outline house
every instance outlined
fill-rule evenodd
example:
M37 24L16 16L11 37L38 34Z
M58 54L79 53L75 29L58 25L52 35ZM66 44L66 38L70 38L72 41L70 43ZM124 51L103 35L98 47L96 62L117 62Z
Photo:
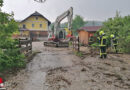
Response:
M94 35L95 32L97 31L102 27L100 26L87 26L85 27L80 27L82 28L78 29L78 33L80 41L82 44L87 45L89 44L89 38Z
M45 38L47 38L48 34L49 26L51 23L48 19L43 16L43 15L36 11L37 12L35 12L23 20L19 22L20 34L21 37L29 37L33 39L33 40L37 40Z

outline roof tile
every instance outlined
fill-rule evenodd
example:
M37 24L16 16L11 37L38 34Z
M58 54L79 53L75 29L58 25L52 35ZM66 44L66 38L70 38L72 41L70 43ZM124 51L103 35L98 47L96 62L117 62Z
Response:
M102 26L85 26L87 27L82 27L79 29L78 30L78 31L83 30L90 32L98 31L101 27Z

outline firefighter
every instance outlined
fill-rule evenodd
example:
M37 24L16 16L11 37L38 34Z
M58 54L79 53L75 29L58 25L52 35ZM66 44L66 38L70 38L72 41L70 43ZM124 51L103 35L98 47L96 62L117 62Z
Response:
M106 48L106 37L104 32L102 31L99 32L100 37L98 37L99 41L100 53L100 58L106 58L107 57Z
M118 53L117 46L118 45L118 41L114 34L111 34L110 38L111 36L111 46L114 46L114 49L116 53Z

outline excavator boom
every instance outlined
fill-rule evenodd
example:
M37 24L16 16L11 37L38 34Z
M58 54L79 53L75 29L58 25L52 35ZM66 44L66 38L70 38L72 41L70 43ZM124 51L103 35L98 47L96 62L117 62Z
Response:
M67 27L70 31L72 27L72 23L73 13L73 8L71 6L70 9L65 12L56 18L56 20L54 24L54 33L55 37L59 37L60 26L60 22L67 17L68 21L68 27Z

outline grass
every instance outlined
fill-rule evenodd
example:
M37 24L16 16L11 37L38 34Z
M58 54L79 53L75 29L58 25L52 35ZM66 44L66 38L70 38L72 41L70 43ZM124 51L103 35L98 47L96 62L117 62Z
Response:
M74 53L76 56L83 57L83 53L81 52L75 51Z

